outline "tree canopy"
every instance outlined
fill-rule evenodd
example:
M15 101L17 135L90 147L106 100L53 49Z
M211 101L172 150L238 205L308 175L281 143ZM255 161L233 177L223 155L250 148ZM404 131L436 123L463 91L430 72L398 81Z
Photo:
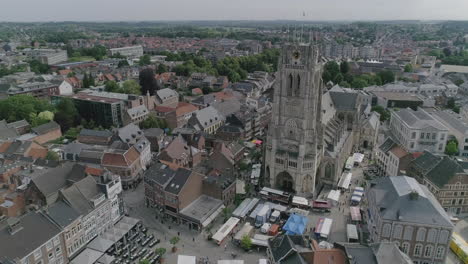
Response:
M17 121L24 119L31 123L36 116L40 113L46 111L54 111L54 107L46 100L38 99L32 96L28 95L14 95L16 96L11 96L6 99L0 101L0 120L4 119L8 122L12 122Z
M60 102L56 105L57 111L54 119L61 127L62 131L66 131L70 129L72 127L79 124L80 122L80 117L72 99L68 98L61 98Z
M445 149L445 153L450 156L453 156L457 154L458 152L458 146L456 141L452 140L451 140L449 141L448 141Z

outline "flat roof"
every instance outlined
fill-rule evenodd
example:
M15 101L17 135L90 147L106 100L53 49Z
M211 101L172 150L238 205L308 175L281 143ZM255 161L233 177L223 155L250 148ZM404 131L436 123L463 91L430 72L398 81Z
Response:
M223 202L220 200L206 195L202 195L186 207L180 211L181 215L197 222L202 223L221 208L224 208Z
M409 93L394 92L384 91L372 91L373 94L379 97L386 98L384 99L391 100L410 101L421 102L423 101L419 96Z

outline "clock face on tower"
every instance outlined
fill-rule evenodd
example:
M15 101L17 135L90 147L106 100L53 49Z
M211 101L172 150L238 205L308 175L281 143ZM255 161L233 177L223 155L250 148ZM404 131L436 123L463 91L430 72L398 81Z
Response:
M293 58L296 60L300 58L300 54L299 51L294 51L293 54Z

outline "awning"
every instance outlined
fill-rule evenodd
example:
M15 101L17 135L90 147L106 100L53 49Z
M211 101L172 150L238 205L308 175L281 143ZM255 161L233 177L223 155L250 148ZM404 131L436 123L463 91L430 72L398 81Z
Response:
M221 212L225 207L226 206L222 205L212 214L202 223L202 227L205 227L209 225Z
M358 207L350 207L350 211L351 217L353 221L361 221L362 219L361 213L360 212L360 208Z

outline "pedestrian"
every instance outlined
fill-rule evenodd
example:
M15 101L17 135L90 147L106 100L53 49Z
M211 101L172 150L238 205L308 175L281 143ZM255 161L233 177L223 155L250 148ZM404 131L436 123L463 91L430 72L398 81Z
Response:
M180 236L180 232L177 232L178 236Z
M195 238L193 236L193 242L195 242Z
M225 244L224 246L224 250L225 252L227 248L227 244Z

